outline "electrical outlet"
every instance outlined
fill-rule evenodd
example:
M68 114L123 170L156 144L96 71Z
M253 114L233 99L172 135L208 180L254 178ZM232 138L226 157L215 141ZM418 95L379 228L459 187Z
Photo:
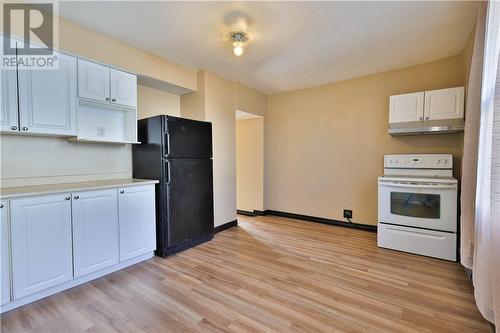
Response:
M352 210L344 209L343 212L343 217L347 219L352 219L352 215L353 216Z
M97 135L98 137L102 137L105 136L105 128L103 127L97 127Z

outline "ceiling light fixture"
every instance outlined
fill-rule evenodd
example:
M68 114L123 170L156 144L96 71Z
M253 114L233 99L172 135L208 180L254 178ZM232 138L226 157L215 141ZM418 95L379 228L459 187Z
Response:
M229 36L232 42L233 46L233 52L236 56L240 56L243 54L244 50L243 48L246 41L247 42L248 41L248 37L246 33L242 32L231 32Z

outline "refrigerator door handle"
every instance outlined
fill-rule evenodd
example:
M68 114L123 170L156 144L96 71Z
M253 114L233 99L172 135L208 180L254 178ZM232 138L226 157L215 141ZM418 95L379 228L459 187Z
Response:
M168 132L167 131L165 135L166 139L165 137L167 151L166 152L165 157L168 157L170 153L170 137Z
M169 185L170 183L170 176L171 172L170 167L170 163L167 159L166 162L166 184Z

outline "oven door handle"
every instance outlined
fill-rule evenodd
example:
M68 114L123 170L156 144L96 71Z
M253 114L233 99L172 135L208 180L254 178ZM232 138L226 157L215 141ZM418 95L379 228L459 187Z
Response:
M403 183L383 182L379 182L380 187L381 186L395 187L406 188L411 188L432 189L457 189L457 185L455 184L413 184Z

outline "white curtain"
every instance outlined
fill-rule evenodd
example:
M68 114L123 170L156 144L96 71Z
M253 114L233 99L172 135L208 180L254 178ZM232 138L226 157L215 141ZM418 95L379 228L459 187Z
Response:
M491 322L496 323L497 331L500 333L500 74L498 69L500 50L500 1L495 1L488 2L485 29L483 65L481 87L480 128L477 167L477 181L475 211L474 250L472 267L475 298L479 309L485 318Z
M481 109L481 90L483 63L485 26L486 24L487 2L481 2L479 6L479 11L475 30L474 43L467 88L466 109L463 155L462 160L461 199L461 217L460 256L462 265L472 270L474 251L475 219L475 213L476 207L475 203L477 182L477 170L478 150Z

